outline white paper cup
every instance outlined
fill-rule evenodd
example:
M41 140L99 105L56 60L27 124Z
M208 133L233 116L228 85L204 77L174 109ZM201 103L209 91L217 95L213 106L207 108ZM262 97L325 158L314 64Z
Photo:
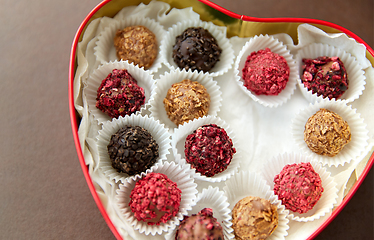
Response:
M270 188L270 187L265 181L260 174L255 173L247 171L241 171L226 181L223 189L228 198L228 202L230 203L230 210L232 210L237 202L242 199L248 196L256 196L265 199L269 200L271 204L275 205L277 207L278 215L278 225L274 232L266 240L277 240L284 239L288 235L287 231L289 228L288 224L289 220L287 218L288 212L277 197Z
M240 144L237 140L235 134L227 123L218 117L210 116L204 116L206 117L199 118L179 126L172 135L172 139L171 143L174 156L179 156L174 158L176 162L183 165L186 164L191 168L194 178L200 180L210 182L220 182L224 181L228 179L236 173L240 166L240 162L243 158L241 153ZM233 142L233 146L236 150L236 153L234 154L230 164L228 165L227 169L220 173L218 173L211 177L208 177L196 171L190 164L186 162L185 157L184 148L185 150L185 141L187 136L195 131L198 127L208 124L215 124L225 130L227 134Z
M223 191L220 191L218 187L209 186L208 188L203 188L202 192L197 195L196 205L193 206L191 211L188 212L188 215L196 214L205 208L211 208L213 212L213 215L221 225L223 229L223 233L225 238L225 240L234 239L234 235L233 232L231 218L232 220L231 213L229 206L230 205L227 201L227 197L225 196ZM176 235L177 227L172 231L165 235L165 240L174 240ZM180 223L177 224L180 225Z
M170 120L167 115L164 105L163 101L166 96L168 91L174 83L178 83L185 79L198 82L204 86L210 96L210 105L208 115L216 116L220 109L222 100L220 88L216 81L213 80L208 74L204 74L201 72L193 71L195 72L177 69L167 72L158 79L156 87L154 93L151 98L150 103L150 108L151 116L163 123L169 128L172 129L178 126Z
M271 36L265 35L260 35L252 38L244 45L242 49L239 53L236 59L234 66L234 76L236 81L239 86L244 92L247 95L253 100L264 106L272 108L280 106L285 103L290 99L296 88L297 77L297 73L296 64L293 56L284 44L277 39ZM261 50L267 48L269 48L272 52L284 57L290 69L289 79L285 88L276 96L272 95L258 95L253 93L244 86L244 82L242 78L242 69L244 68L247 58L252 52Z
M295 57L297 66L298 85L303 95L309 102L313 103L317 101L321 101L324 97L312 93L312 90L308 90L304 85L301 80L301 76L303 73L303 64L302 59L306 58L309 59L314 59L323 56L333 57L338 56L346 68L348 81L348 89L344 93L339 99L344 100L348 102L352 102L357 99L362 95L364 88L365 90L366 78L365 73L355 57L341 49L327 44L318 43L314 43L305 46L298 51Z
M155 34L158 46L158 52L157 56L152 65L148 70L152 73L156 72L161 66L162 60L160 53L161 42L165 34L165 31L161 25L156 21L146 17L138 16L133 16L120 20L113 20L113 22L100 33L97 39L96 45L94 48L94 54L97 60L102 64L113 61L119 60L116 54L116 50L114 44L114 38L116 33L118 29L123 29L130 26L134 26L139 25L143 26L147 28Z
M365 151L368 144L368 131L364 122L364 121L356 111L356 109L352 109L351 106L347 105L346 101L336 100L338 101L332 100L324 99L319 102L314 103L316 104L309 104L309 106L301 110L296 115L292 122L291 128L291 132L296 143L305 155L317 160L325 165L332 166L336 166L343 165L352 161L356 161L363 153ZM310 150L304 140L304 135L305 125L310 117L322 108L324 108L334 112L342 117L349 125L351 132L351 141L336 155L332 157L320 155Z
M284 166L291 164L305 162L303 163L310 162L315 172L318 173L321 179L324 190L321 197L313 208L307 212L302 214L296 212L290 211L289 212L288 218L296 221L303 222L313 221L331 213L334 206L337 202L337 194L338 190L336 187L336 183L329 172L317 161L305 156L300 154L290 153L285 153L274 157L272 159L265 162L261 171L262 174L266 182L273 191L274 187L274 177L280 173Z
M175 227L191 209L196 203L197 185L190 176L188 168L179 166L174 163L165 162L163 163L158 163L146 172L133 178L127 178L129 179L118 187L116 200L121 212L126 220L127 219L130 225L136 230L147 235L151 234L152 235L160 234L167 231L172 231ZM162 223L159 225L149 225L145 222L136 220L129 206L131 192L137 181L144 177L150 172L161 173L165 174L169 179L177 184L178 188L182 191L179 212L166 223Z
M207 72L211 77L214 77L222 75L232 68L232 66L234 59L234 52L230 42L229 41L226 36L226 32L224 32L217 26L210 22L206 22L199 20L185 20L187 21L178 22L168 29L166 35L161 44L161 54L165 62L164 62L167 67L172 70L179 69L177 65L174 61L172 56L173 50L173 46L175 45L176 37L183 33L183 31L190 27L201 27L209 31L216 40L219 46L222 50L219 60L211 70Z
M103 81L113 69L126 69L137 82L138 86L144 89L145 100L145 104L141 108L136 114L144 112L147 108L149 104L150 99L155 87L155 82L152 76L149 71L145 71L131 64L126 61L115 61L113 62L105 63L97 68L88 78L87 83L83 90L83 93L86 97L89 111L100 124L107 121L110 121L112 118L97 108L96 105L97 91Z
M107 147L110 141L112 135L116 133L120 129L128 125L139 126L147 130L152 136L157 143L159 148L159 156L155 164L159 161L159 163L166 159L170 149L170 135L167 128L165 128L163 124L161 124L157 121L147 116L135 115L130 115L132 116L121 117L114 119L103 124L103 128L99 132L97 138L97 143L99 158L98 167L99 171L102 171L106 177L112 181L119 182L126 182L126 179L130 177L134 179L140 176L138 174L131 176L125 173L120 173L112 167L112 164L108 152Z

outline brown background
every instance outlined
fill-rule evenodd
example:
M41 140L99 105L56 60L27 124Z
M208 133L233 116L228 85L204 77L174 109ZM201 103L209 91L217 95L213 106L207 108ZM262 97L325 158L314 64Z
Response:
M0 239L115 239L99 212L88 189L80 167L73 142L68 109L68 69L70 49L76 30L89 11L98 4L100 0L61 0L57 1L37 0L32 1L24 0L13 1L9 0L0 0L0 77L1 81L0 96L0 108L1 112L0 129L1 144L0 151ZM306 17L320 19L338 24L354 32L374 48L373 29L373 0L332 0L328 1L322 0L307 1L295 0L229 0L214 0L214 2L236 13L258 17ZM372 169L360 189L340 215L315 239L373 239L373 171Z

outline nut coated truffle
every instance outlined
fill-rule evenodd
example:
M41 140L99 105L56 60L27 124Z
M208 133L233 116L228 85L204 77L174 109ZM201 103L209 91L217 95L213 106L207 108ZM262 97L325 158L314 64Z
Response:
M220 127L215 124L210 124L208 125L204 125L195 130L192 134L188 135L185 142L185 153L186 161L191 164L192 167L196 169L196 171L208 177L211 177L218 173L222 172L227 169L228 165L230 164L234 154L237 152L233 145L232 141L224 129Z
M123 128L119 129L116 133L112 135L109 143L107 147L109 156L112 163L112 167L121 173L125 173L129 175L134 175L143 172L154 164L159 156L158 147L159 149L157 142L153 138L151 134L145 129L139 126L132 126L128 125Z
M191 120L208 115L210 104L210 96L204 86L197 82L186 79L178 83L173 84L167 92L167 94L163 101L166 112L169 119L177 125L182 124Z
M131 192L129 206L135 217L139 221L143 221L150 225L159 225L168 221L173 217L176 216L179 210L181 199L181 190L178 188L176 183L172 181L164 174L151 172L137 182L134 188Z
M245 240L263 240L270 236L278 226L278 214L276 205L271 204L269 200L263 199L259 197L248 196L244 198L237 202L232 211L232 220L234 232L236 239Z
M248 57L242 70L242 78L244 82L244 86L249 90L258 95L278 95L286 86L289 79L290 69L284 57L272 52L269 48L265 48L267 49L252 52Z
M290 164L285 166L279 174L275 176L274 181L274 192L282 202L285 207L291 211L301 213L299 214L305 213L312 209L321 197L324 190L322 186L322 182L319 174L315 172L311 164L309 163Z
M312 91L313 94L317 94L317 96L321 96L324 98L328 97L329 99L338 98L348 89L348 80L346 70L344 65L342 61L337 57L331 57L324 56L314 59L303 59L303 73L301 77L301 81L307 89Z
M141 106L145 103L144 89L138 86L137 82L126 69L114 69L102 82L97 91L96 106L98 109L105 113L112 118L118 118L119 116L123 116L130 115L135 112L140 110Z
M176 41L173 47L173 52L172 56L175 62L180 68L188 70L191 69L192 71L196 70L200 71L207 72L212 69L219 60L222 50L219 46L216 40L209 31L201 27L192 27L186 29L182 34L176 37Z
M157 56L158 52L158 47L156 37L154 33L147 28L143 26L132 26L122 29L118 29L114 38L114 45L116 49L116 52L118 59L126 60L130 63L137 65L146 69L150 68Z
M183 220L178 227L176 233L175 240L224 240L223 230L222 227L215 217L213 217L213 213L212 209L208 208L203 208L198 214L194 214L191 216L185 216Z
M339 153L351 140L351 133L350 128L347 122L343 120L341 116L327 109L322 108L309 118L305 125L304 136L304 140L307 145L309 149L318 154L326 156L333 157Z

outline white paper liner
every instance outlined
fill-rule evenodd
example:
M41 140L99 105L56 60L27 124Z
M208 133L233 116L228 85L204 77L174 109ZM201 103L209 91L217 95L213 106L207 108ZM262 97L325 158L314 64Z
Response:
M309 106L301 110L296 115L291 124L291 132L296 143L304 154L313 158L324 164L324 165L333 166L345 165L347 163L358 160L357 158L361 156L365 150L368 143L369 136L364 121L356 111L356 109L352 109L352 107L346 104L346 101L324 99L314 104L309 104ZM351 132L351 141L336 155L332 157L320 155L310 150L304 140L304 135L305 125L308 119L322 108L324 108L334 112L342 117L349 125Z
M183 33L183 31L190 27L201 27L209 31L214 38L216 39L219 46L222 50L222 52L219 60L211 70L207 72L210 76L214 77L222 75L232 68L232 65L234 61L234 52L231 44L226 36L226 32L224 32L217 26L210 22L206 22L199 20L186 20L175 24L170 28L168 30L166 35L161 44L161 54L165 62L164 62L167 67L172 70L179 68L172 58L173 48L177 36Z
M210 116L205 116L179 126L172 135L171 143L174 156L179 156L175 157L175 161L182 165L187 164L191 168L194 178L200 180L210 182L220 182L224 181L228 179L237 172L238 169L243 158L241 152L240 144L237 140L235 134L227 123L218 117ZM228 165L227 169L220 173L215 174L214 176L210 177L205 176L195 170L190 164L186 162L185 157L184 148L185 150L185 140L187 136L197 129L197 128L207 124L215 124L225 130L227 134L231 139L233 143L234 148L236 149L236 153L234 154L230 164Z
M352 102L359 98L365 88L366 80L365 72L363 71L362 67L355 58L349 53L341 49L327 44L318 43L314 43L303 47L297 53L295 57L297 66L298 85L303 95L309 102L313 103L317 101L321 101L324 97L315 95L305 87L301 80L301 76L303 72L302 68L303 64L302 59L305 58L314 59L318 57L325 56L332 57L336 56L340 58L346 68L348 81L349 81L348 89L344 93L339 99L344 100L348 102Z
M197 185L190 176L189 172L190 170L186 167L180 166L173 163L165 162L163 163L158 163L150 169L135 178L127 178L129 179L118 187L116 200L122 213L129 223L136 230L147 235L152 234L150 235L160 234L166 231L172 231L175 227L191 209L196 203ZM138 221L134 216L129 206L128 205L130 201L130 195L132 190L135 186L136 182L150 172L161 173L165 174L171 180L176 183L178 187L182 192L179 212L166 223L162 223L159 225L149 225L142 221Z
M223 189L228 198L228 202L230 203L230 210L232 210L237 202L245 197L250 196L256 196L268 200L277 207L278 215L278 225L274 232L266 240L277 240L284 239L288 235L287 231L289 228L288 224L289 220L287 219L288 211L285 207L277 197L270 188L261 175L253 172L245 171L241 171L227 181Z
M269 188L274 189L274 177L281 172L284 166L288 164L298 163L302 163L310 162L315 172L318 173L321 179L324 190L321 197L314 207L307 212L302 214L288 210L289 212L288 218L296 221L303 222L313 221L322 217L327 214L331 214L334 206L337 202L337 194L338 190L336 187L337 184L331 176L330 177L331 173L326 170L322 165L315 160L310 157L305 156L301 154L291 153L286 153L273 157L272 159L265 162L261 171L266 183L271 187Z
M192 207L192 209L188 214L190 217L192 214L196 214L200 211L205 208L211 208L213 212L213 215L221 225L223 229L223 233L225 238L225 240L234 239L234 235L233 232L231 219L232 219L231 215L231 211L228 206L231 205L227 202L227 198L222 190L221 192L218 187L209 186L208 188L204 188L201 193L197 195L196 205ZM176 235L177 227L172 231L165 235L165 240L174 240ZM180 223L176 224L179 225Z
M271 36L265 35L260 35L252 38L246 43L239 53L236 59L234 66L234 76L236 81L239 86L244 92L247 95L256 102L260 103L264 106L272 108L280 106L285 103L290 99L296 88L297 77L298 79L297 72L296 63L293 56L284 44L277 39ZM261 50L267 48L269 48L273 52L284 57L290 69L289 81L287 83L286 87L279 94L275 96L271 95L257 95L253 93L245 87L242 78L242 70L248 57L252 52Z
M161 66L162 58L160 53L160 49L162 40L165 35L165 31L163 27L159 23L152 19L146 17L140 16L132 16L122 20L113 20L113 22L101 32L97 39L96 45L94 48L94 54L99 62L102 64L112 61L119 60L116 54L116 50L114 44L114 38L117 30L126 28L126 27L139 25L143 26L147 28L155 34L158 46L158 52L157 56L152 65L148 70L152 73L156 72ZM134 65L133 63L130 64Z
M112 118L105 113L100 110L96 107L96 103L97 91L103 81L113 69L125 69L137 80L137 84L144 89L145 103L140 110L135 113L136 114L144 112L149 104L150 99L155 87L155 82L152 76L149 71L145 71L136 66L130 64L126 61L115 61L113 62L105 63L97 68L89 77L87 81L87 85L83 88L83 93L86 97L88 106L88 109L94 117L100 124L107 121L110 121Z
M152 136L157 143L159 147L159 156L155 163L160 162L167 159L166 155L169 154L170 146L170 135L167 128L154 119L147 116L135 115L130 115L132 116L121 117L114 119L103 124L103 128L99 132L97 138L97 142L99 158L98 166L99 170L103 172L106 177L112 181L119 182L125 182L128 177L133 179L139 176L139 174L131 176L125 173L120 173L112 167L111 161L109 157L107 147L110 141L112 135L116 133L120 129L128 125L139 126L147 130Z
M185 79L189 79L192 81L196 81L203 85L206 89L210 97L210 105L208 115L216 116L219 111L222 104L221 102L222 100L220 88L217 83L207 74L201 72L193 71L195 72L189 71L176 69L166 73L157 80L157 84L154 93L151 98L150 103L150 107L149 109L153 117L160 120L160 122L164 123L168 128L172 129L178 126L170 120L167 115L164 105L163 101L166 96L168 91L174 83L178 83Z

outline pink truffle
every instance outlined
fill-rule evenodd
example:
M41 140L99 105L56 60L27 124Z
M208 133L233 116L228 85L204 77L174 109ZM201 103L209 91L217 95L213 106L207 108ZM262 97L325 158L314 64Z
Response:
M181 199L181 190L177 186L177 184L169 179L165 174L152 172L148 174L143 178L137 182L134 188L131 192L129 205L137 220L147 222L148 225L160 225L161 223L165 223L173 217L176 216L179 210Z
M249 90L258 95L278 95L286 86L289 79L290 69L284 57L273 52L268 48L264 49L266 50L261 50L252 52L247 58L244 68L242 70L242 78L244 82L244 86Z
M274 192L282 202L283 205L288 209L294 212L305 213L312 209L321 197L324 190L322 186L322 182L319 174L315 172L311 164L309 163L303 163L286 165L279 174L275 176L274 181Z

